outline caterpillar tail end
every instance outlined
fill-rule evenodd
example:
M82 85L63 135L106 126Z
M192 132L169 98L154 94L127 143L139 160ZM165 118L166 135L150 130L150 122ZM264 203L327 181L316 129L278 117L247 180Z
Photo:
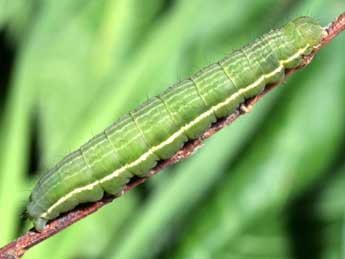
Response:
M39 232L42 232L46 225L48 220L47 220L43 218L37 218L32 220L34 225L35 230Z

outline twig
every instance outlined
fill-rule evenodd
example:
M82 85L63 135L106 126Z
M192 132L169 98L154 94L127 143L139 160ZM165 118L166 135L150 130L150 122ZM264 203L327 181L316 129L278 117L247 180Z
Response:
M0 259L16 259L22 257L26 251L35 245L50 237L83 218L93 213L99 209L138 185L146 181L149 177L154 175L163 169L171 165L189 157L201 144L205 140L227 125L231 124L234 121L241 115L249 111L252 106L272 89L281 83L277 83L266 86L265 90L260 95L248 100L243 104L228 117L215 123L198 139L188 143L171 158L161 162L149 172L148 176L144 178L136 178L129 183L117 196L106 196L100 201L94 203L84 204L52 221L45 227L43 231L39 233L32 229L7 245L0 249ZM333 22L325 28L325 32L321 44L309 55L304 57L303 65L297 68L285 71L286 76L287 76L300 69L311 62L316 53L342 31L345 30L345 13L343 13Z

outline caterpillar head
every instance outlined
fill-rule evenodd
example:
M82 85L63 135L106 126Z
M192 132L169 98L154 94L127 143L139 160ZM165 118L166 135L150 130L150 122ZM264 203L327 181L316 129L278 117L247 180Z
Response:
M305 16L297 18L291 22L296 26L297 30L303 40L304 40L305 44L307 44L312 47L315 47L320 44L323 36L324 30L321 26L321 25L314 19L310 17Z
M324 31L320 24L312 18L306 16L302 16L288 23L281 28L283 32L287 38L288 42L293 45L295 49L299 51L303 49L303 54L307 55L317 46L321 43Z

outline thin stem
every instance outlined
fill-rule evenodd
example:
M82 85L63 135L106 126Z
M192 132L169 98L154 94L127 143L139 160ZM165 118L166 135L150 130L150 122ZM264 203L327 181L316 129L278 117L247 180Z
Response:
M268 85L260 95L248 100L243 104L229 116L227 118L220 120L211 126L199 139L189 142L171 158L161 162L154 168L153 168L145 178L134 178L117 196L106 196L100 201L93 203L84 204L52 221L45 227L43 231L39 233L32 229L7 245L0 249L0 259L14 259L22 257L26 251L37 244L61 231L70 225L91 214L138 185L143 183L150 177L167 167L191 156L196 149L202 144L202 142L224 127L230 124L243 114L249 111L254 104L275 87L281 84L281 81L279 83ZM333 22L325 28L325 32L321 44L309 55L304 57L304 62L300 67L285 71L286 77L310 63L312 59L318 51L332 40L336 36L345 29L345 13L343 13Z

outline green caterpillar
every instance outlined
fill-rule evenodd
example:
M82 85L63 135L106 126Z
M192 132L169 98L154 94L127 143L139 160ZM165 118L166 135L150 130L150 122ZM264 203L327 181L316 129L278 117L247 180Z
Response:
M168 159L176 152L189 140L196 139L216 121L229 115L247 99L256 96L263 91L266 85L283 81L285 77L285 70L297 67L301 64L303 56L308 54L321 43L324 30L315 20L309 17L300 17L288 23L281 28L265 34L254 42L230 54L220 61L205 68L190 77L172 86L159 95L150 99L122 118L63 159L41 177L30 196L27 208L27 212L37 231L42 231L47 222L72 209L81 203L99 201L105 193L113 195L121 191L133 176L143 177L161 160Z

